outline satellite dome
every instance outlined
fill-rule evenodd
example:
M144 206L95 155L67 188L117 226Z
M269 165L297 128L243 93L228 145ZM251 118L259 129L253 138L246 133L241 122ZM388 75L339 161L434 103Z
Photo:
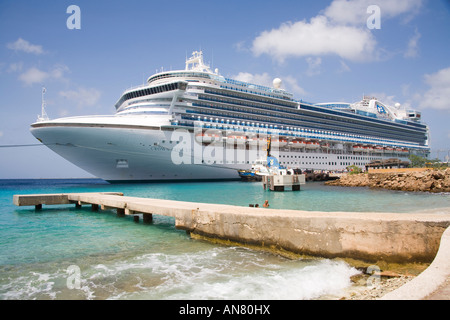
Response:
M396 104L395 102L395 107L398 108L399 108L401 104L397 102Z
M282 81L280 78L276 78L273 80L273 84L274 88L279 89L281 87Z

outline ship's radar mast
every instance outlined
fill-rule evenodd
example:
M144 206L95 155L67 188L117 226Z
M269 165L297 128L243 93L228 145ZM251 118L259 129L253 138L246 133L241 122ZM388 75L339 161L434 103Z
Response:
M194 51L189 59L186 60L186 66L185 70L201 72L206 72L211 73L210 67L209 66L204 64L203 59L203 55L202 51Z
M46 104L45 101L45 97L44 97L46 92L46 88L44 87L42 87L42 91L41 106L41 115L38 115L37 121L44 121L49 120L48 116L45 109Z

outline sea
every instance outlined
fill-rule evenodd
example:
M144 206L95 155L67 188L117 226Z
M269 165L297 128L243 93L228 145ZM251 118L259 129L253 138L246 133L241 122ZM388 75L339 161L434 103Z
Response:
M129 196L246 206L257 203L261 206L268 199L271 208L292 209L312 211L391 212L407 214L421 211L435 213L449 214L450 202L449 194L419 193L376 189L327 186L322 182L308 182L298 191L275 192L263 189L261 182L230 181L226 182L207 182L111 184L98 179L22 179L18 180L0 180L0 300L250 300L331 300L340 298L352 285L350 277L360 272L342 260L291 258L260 250L193 239L184 231L176 229L174 218L154 215L152 223L135 222L131 216L118 217L114 210L92 211L90 206L76 207L72 205L43 206L42 211L31 207L18 207L13 204L13 194L24 194L117 191Z

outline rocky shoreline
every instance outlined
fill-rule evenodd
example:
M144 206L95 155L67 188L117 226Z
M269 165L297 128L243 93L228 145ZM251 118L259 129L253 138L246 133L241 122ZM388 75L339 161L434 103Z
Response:
M349 174L341 176L339 179L325 182L326 185L338 186L359 187L382 188L394 190L431 192L435 193L444 192L450 192L450 168L445 169L427 169L423 171L405 172L373 173Z
M371 285L367 285L365 282L360 284L354 285L348 290L347 294L340 298L340 300L376 300L381 298L388 293L395 290L415 278L412 276L402 275L397 277L389 277L387 278L381 277L378 284ZM361 279L359 282L363 282Z

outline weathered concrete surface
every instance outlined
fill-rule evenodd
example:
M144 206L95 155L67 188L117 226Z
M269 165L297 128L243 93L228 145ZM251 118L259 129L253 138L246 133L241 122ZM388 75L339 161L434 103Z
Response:
M37 194L15 195L13 197L13 203L17 206L29 206L43 204L50 205L65 204L69 204L75 201L73 198L75 194L59 193L61 194ZM124 194L120 192L103 192L101 193L89 193L84 195L113 195L120 196Z
M236 206L129 197L102 196L102 204L114 207L126 208L133 212L149 213L175 217L176 227L195 234L248 244L279 248L297 253L330 258L339 257L376 261L383 260L393 262L432 261L438 250L441 235L450 224L450 215L440 214L355 213L339 212L314 212L241 207ZM96 195L81 194L70 196L70 199L94 203L99 200Z
M44 197L38 194L31 195L13 195L13 203L17 206L27 206L43 204L49 205L62 204L69 204L68 195L66 194L48 194Z
M435 258L429 267L418 276L401 287L387 294L380 299L385 300L418 300L427 299L450 300L450 228L448 228L443 234L440 243L440 248Z
M369 261L408 262L431 262L435 256L438 249L441 235L450 224L450 216L445 215L417 214L410 215L389 213L357 213L335 212L331 213L234 207L216 208L202 204L198 210L193 210L191 215L185 221L181 216L176 220L176 227L197 234L240 242L278 248L302 254L331 258L339 257L344 258L351 258Z
M441 237L444 231L450 224L450 210L443 209L441 213L404 214L392 213L380 213L316 212L244 207L132 197L103 194L82 193L68 195L69 202L90 203L104 207L125 209L127 214L147 213L174 217L176 227L198 235L249 244L286 250L296 253L327 258L350 258L376 262L382 260L389 262L431 262L437 253Z

